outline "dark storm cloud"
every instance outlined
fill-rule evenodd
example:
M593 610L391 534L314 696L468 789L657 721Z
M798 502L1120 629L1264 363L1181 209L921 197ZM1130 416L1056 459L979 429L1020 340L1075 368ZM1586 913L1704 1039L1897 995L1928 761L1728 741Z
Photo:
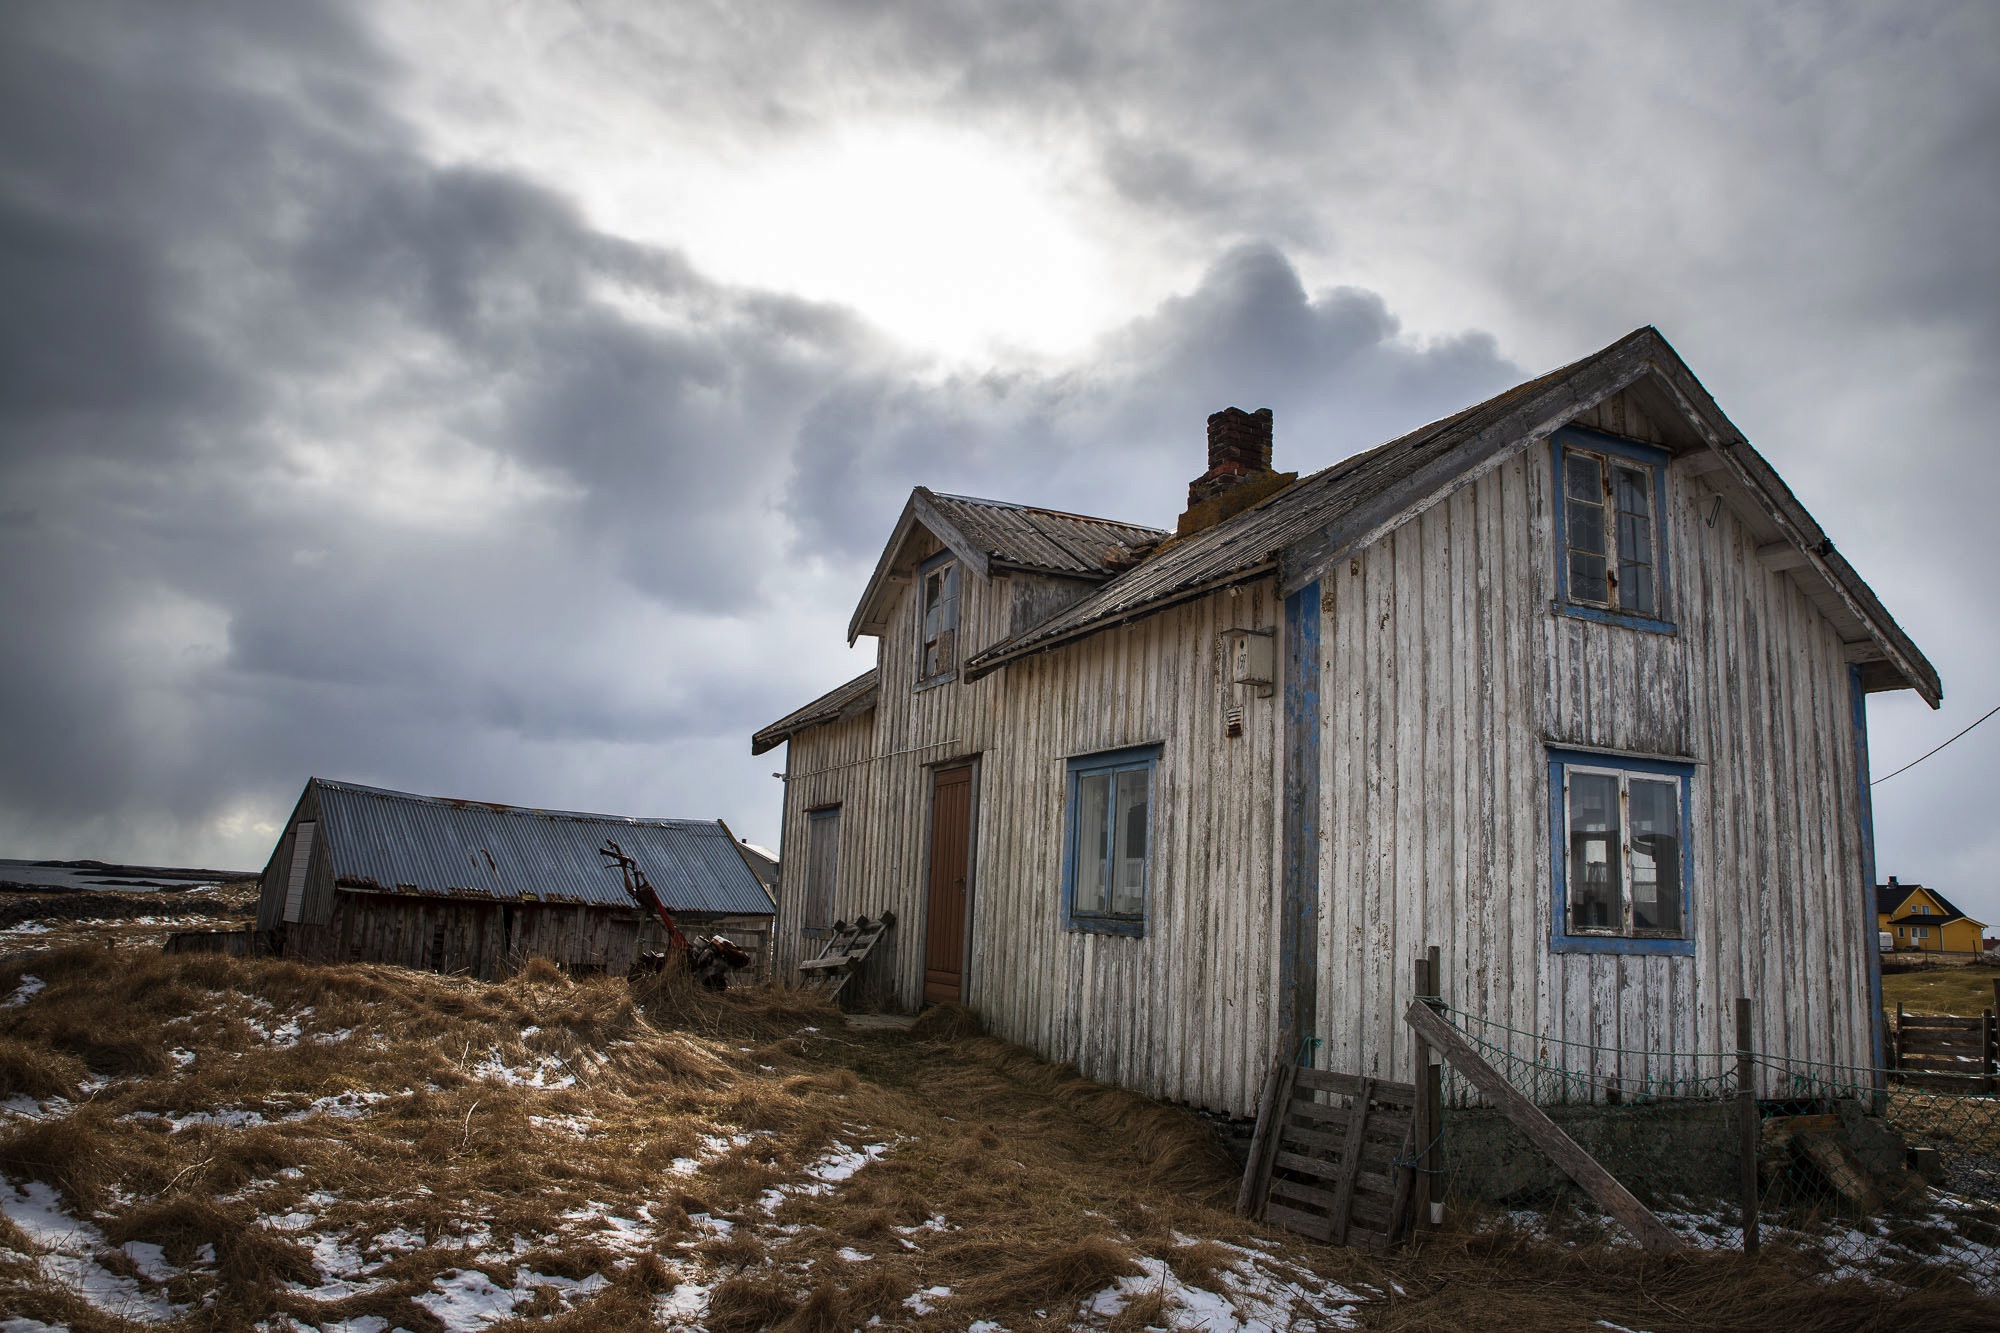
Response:
M939 489L1054 505L1167 527L1185 502L1184 484L1205 469L1205 417L1224 406L1274 408L1276 464L1288 470L1311 471L1489 394L1522 377L1483 333L1427 345L1411 344L1378 295L1348 288L1309 294L1285 256L1267 245L1244 245L1222 256L1193 291L1101 341L1091 354L1060 375L969 375L935 387L874 380L845 387L821 400L807 417L786 510L805 539L859 557L877 550L912 478Z
M1998 10L1982 5L1695 7L1588 5L1530 16L1443 2L1334 12L1321 5L1003 8L810 1L728 11L595 4L512 14L546 39L453 102L410 91L443 42L473 43L505 25L435 7L358 12L338 6L17 4L0 16L0 551L0 685L11 744L0 755L0 850L179 848L196 861L232 812L281 813L308 771L459 794L648 813L715 813L774 838L775 796L744 735L859 666L837 650L850 600L912 483L1167 524L1202 462L1203 417L1224 404L1275 409L1279 466L1310 470L1652 321L1663 328L1942 667L1955 715L1877 702L1877 771L1923 750L1990 704L2000 647L1985 586L1991 365L2000 354ZM448 161L422 109L467 106L534 139L524 87L553 79L558 108L613 87L658 113L631 133L683 135L742 157L839 119L936 122L1068 162L1077 198L1193 274L1181 293L1056 366L942 373L887 345L849 311L715 282L673 249L606 234L557 183L497 157ZM1949 882L2000 855L1979 803L1998 766L1975 738L1881 791L1885 870ZM1388 273L1388 297L1302 275ZM1493 324L1503 335L1408 336L1413 304L1426 331Z
M0 680L12 742L0 762L0 834L30 853L75 838L179 846L234 809L279 813L309 771L506 799L647 809L769 799L741 773L717 783L716 758L741 759L746 733L824 685L844 608L808 607L824 646L800 642L797 617L823 583L845 597L914 482L1169 521L1202 457L1202 417L1228 401L1277 406L1301 467L1329 462L1419 401L1447 411L1511 375L1487 340L1408 346L1380 301L1362 292L1307 293L1280 252L1253 245L1224 257L1197 288L1065 369L922 379L851 314L707 280L676 253L603 234L553 189L501 168L432 162L392 107L401 67L335 13L57 9L16 27L6 45L10 126L0 146L0 472L9 500L0 557L27 575L0 588Z

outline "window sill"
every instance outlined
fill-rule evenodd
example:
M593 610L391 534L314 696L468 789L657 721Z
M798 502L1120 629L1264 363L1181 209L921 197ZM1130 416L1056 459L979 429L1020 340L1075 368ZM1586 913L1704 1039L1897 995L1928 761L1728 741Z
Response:
M1065 929L1072 933L1098 934L1131 938L1142 938L1145 933L1145 922L1141 919L1125 919L1070 917L1065 922Z
M1553 953L1692 957L1695 951L1693 940L1684 938L1632 937L1581 935L1559 935L1552 937L1550 946Z
M952 683L958 679L958 675L955 670L951 672L916 681L913 685L913 693L920 693L936 687Z
M1677 637L1677 625L1672 622L1620 612L1588 605L1558 601L1551 603L1551 609L1557 614L1640 631Z

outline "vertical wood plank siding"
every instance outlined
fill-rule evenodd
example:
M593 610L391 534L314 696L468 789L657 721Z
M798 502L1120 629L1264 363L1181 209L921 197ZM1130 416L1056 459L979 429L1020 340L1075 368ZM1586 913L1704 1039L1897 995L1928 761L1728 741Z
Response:
M1224 629L1277 627L1283 609L1272 581L1189 604L1009 667L978 682L913 690L917 601L909 587L880 646L881 699L874 714L811 729L788 744L778 943L780 971L788 975L818 942L801 934L806 810L838 802L842 807L838 917L897 911L888 979L898 1002L914 1009L921 996L930 766L978 757L967 998L995 1033L1075 1064L1088 1076L1160 1096L1249 1114L1270 1055L1275 1021L1276 853L1281 699L1247 697L1245 735L1225 740ZM1163 746L1154 781L1146 931L1137 940L1063 929L1060 897L1066 761L1071 756L1154 742ZM962 591L960 654L969 655L1009 634L1013 580L965 578Z
M1708 523L1714 491L1673 471L1667 517L1674 635L1651 634L1553 612L1555 531L1560 516L1547 441L1529 447L1382 539L1323 580L1324 820L1320 1003L1326 1067L1392 1077L1412 1058L1402 1021L1411 958L1432 942L1444 949L1443 991L1449 1003L1516 1029L1585 1044L1551 1056L1627 1086L1715 1069L1674 1068L1653 1053L1730 1050L1735 996L1753 997L1759 1048L1820 1061L1865 1064L1871 1035L1865 951L1858 949L1866 891L1847 663L1839 636L1788 575L1768 570L1727 505ZM1692 957L1552 953L1548 745L1691 757ZM1617 427L1646 439L1635 409Z

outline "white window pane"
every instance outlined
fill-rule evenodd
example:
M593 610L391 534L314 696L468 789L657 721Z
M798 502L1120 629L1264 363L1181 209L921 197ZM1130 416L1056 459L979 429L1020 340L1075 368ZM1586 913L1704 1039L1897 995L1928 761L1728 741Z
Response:
M1109 829L1111 774L1101 772L1084 774L1077 780L1077 797L1074 877L1074 911L1087 914L1103 914L1109 911L1111 903Z
M1615 776L1577 772L1569 776L1569 840L1568 893L1571 930L1608 931L1623 929L1622 884L1618 806L1618 781Z
M1111 911L1121 915L1137 915L1142 912L1148 832L1150 774L1146 769L1121 771L1117 776L1113 895Z

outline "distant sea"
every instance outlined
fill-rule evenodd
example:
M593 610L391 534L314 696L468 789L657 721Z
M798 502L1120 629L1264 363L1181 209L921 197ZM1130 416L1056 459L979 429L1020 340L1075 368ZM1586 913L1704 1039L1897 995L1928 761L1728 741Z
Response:
M185 889L256 877L256 871L245 871L118 865L94 861L37 861L0 859L0 888L25 888L58 891L79 891L103 889L136 890Z

